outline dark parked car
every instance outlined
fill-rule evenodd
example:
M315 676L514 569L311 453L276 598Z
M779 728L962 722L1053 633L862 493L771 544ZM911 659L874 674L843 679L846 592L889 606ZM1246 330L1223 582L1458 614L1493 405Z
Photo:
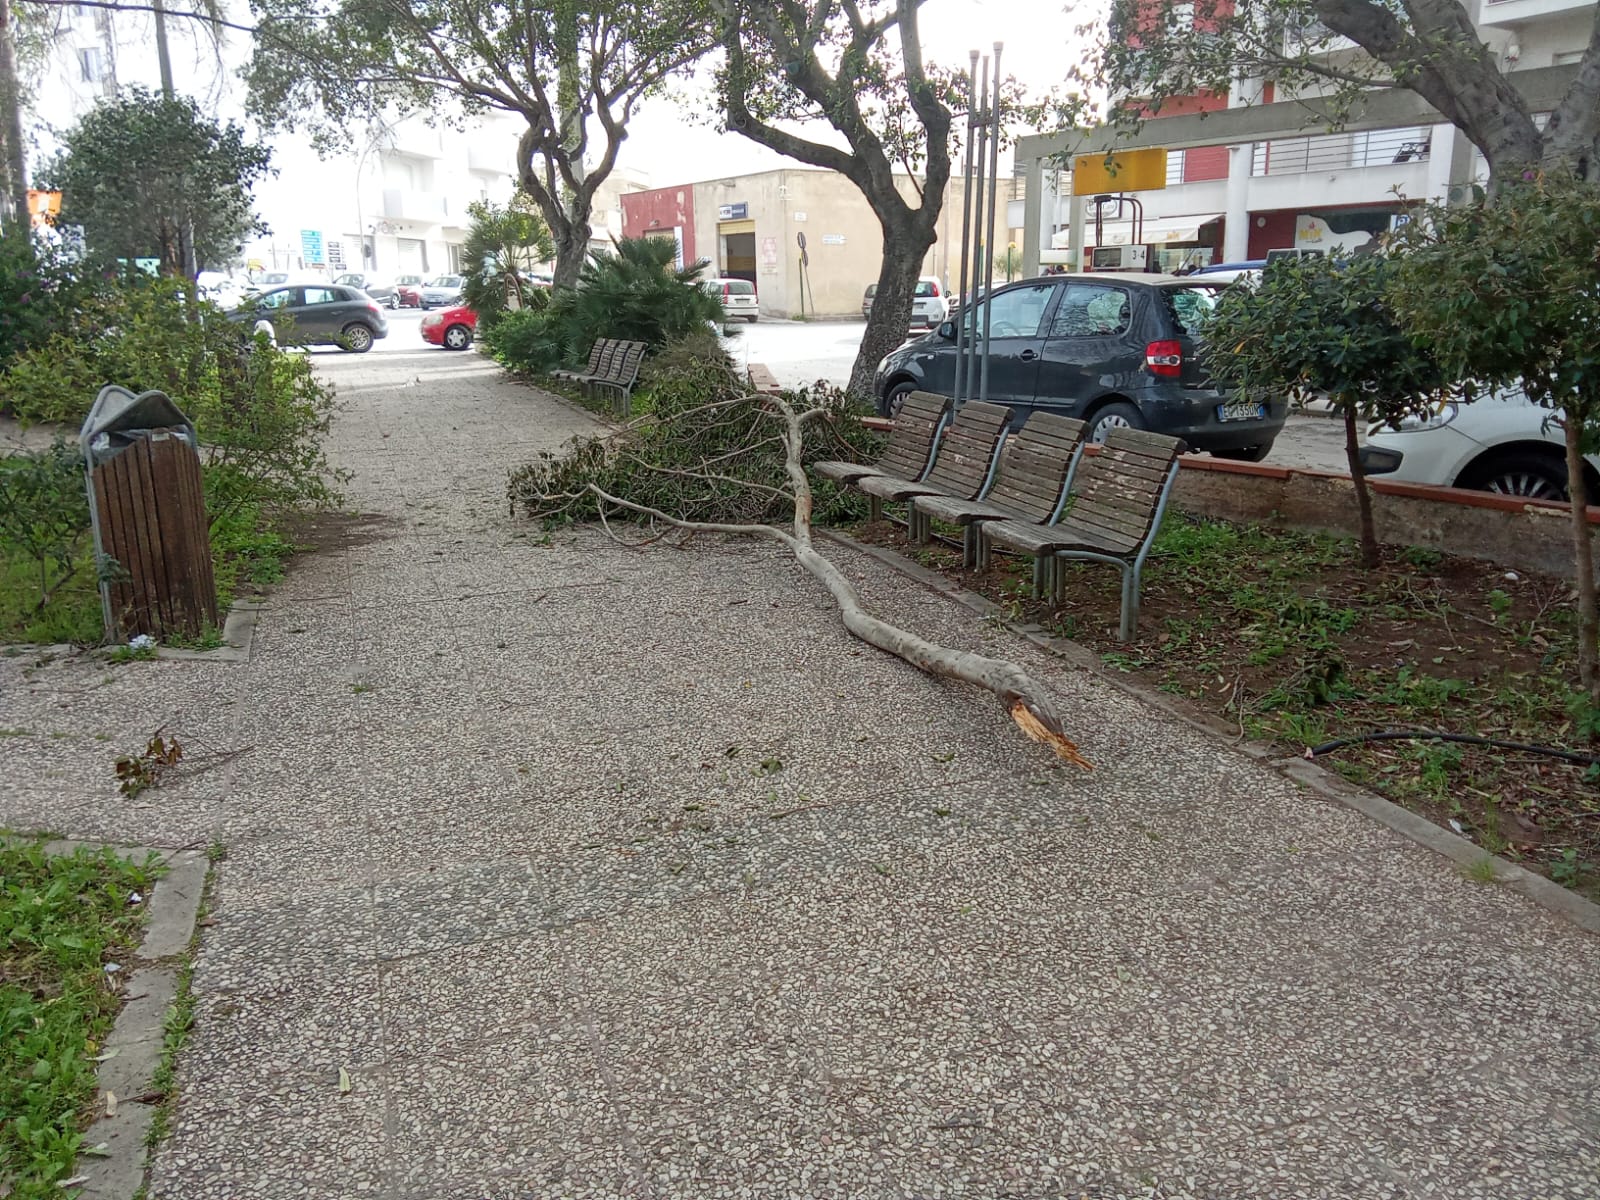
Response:
M1126 426L1180 436L1190 448L1257 462L1267 455L1287 416L1287 400L1239 402L1208 380L1198 339L1221 288L1200 278L1099 272L1045 277L1000 287L971 308L981 323L987 310L990 332L989 399L1016 408L1019 418L1037 408L1088 420L1092 440L1101 441L1110 427ZM875 388L881 413L892 416L904 395L916 389L952 396L955 378L956 326L948 320L932 332L890 353L878 365Z
M394 281L370 272L349 272L339 276L334 280L335 284L350 286L366 293L369 297L392 310L399 308L399 295Z
M356 288L330 284L281 287L254 296L244 305L228 314L234 321L253 324L263 318L272 324L279 341L313 344L333 344L351 352L362 353L369 351L375 340L388 336L387 322L377 302Z

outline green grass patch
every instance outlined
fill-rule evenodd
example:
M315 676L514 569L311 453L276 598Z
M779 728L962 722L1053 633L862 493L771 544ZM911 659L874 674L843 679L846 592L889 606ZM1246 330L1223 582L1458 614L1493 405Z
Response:
M71 855L49 855L38 841L0 841L0 1096L0 1192L12 1200L55 1200L65 1194L56 1183L70 1176L97 1096L96 1058L123 1002L115 983L125 978L144 923L145 904L132 898L147 898L160 869L156 863L135 864L108 851L81 849Z
M69 643L81 645L100 642L102 634L102 613L99 593L92 565L92 550L86 545L78 552L76 572L70 580L55 590L49 603L40 608L40 589L37 564L6 553L0 547L0 642L44 644Z

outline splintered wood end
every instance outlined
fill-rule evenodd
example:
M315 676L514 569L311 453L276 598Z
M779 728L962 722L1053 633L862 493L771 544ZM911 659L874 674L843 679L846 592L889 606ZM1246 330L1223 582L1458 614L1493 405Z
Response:
M1092 764L1081 755L1076 745L1059 730L1049 728L1027 704L1024 700L1019 698L1012 703L1009 710L1012 718L1024 734L1032 740L1049 746L1062 760L1086 770L1093 770Z

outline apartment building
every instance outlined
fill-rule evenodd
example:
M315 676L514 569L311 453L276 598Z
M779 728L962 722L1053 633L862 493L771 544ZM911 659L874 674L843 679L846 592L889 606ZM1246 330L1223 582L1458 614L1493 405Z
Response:
M1226 260L1259 259L1276 250L1354 251L1405 220L1411 203L1446 200L1454 186L1487 175L1481 156L1449 123L1437 123L1281 138L1235 145L1196 146L1168 151L1165 188L1125 194L1105 203L1087 202L1082 262L1090 263L1095 248L1139 244L1154 246L1157 265L1168 270ZM1595 4L1558 0L1478 0L1477 29L1509 73L1579 61L1593 29ZM1036 174L1043 192L1037 237L1040 263L1077 261L1070 234L1070 174L1047 169ZM1162 119L1294 98L1277 94L1272 80L1243 79L1227 93L1201 93L1170 103L1146 125L1149 138L1159 142ZM1354 44L1312 25L1292 35L1330 59L1360 54ZM1012 223L1025 224L1021 202L1013 205Z
M463 131L412 117L353 132L350 147L323 159L302 132L267 136L277 174L256 187L256 209L271 231L243 245L235 262L206 267L258 274L273 271L330 276L349 269L430 276L458 270L472 200L506 201L513 194L519 120L507 114L487 114ZM36 144L48 155L64 132L101 100L136 86L155 92L161 88L153 15L68 5L60 10L50 59L33 85L25 116ZM251 55L248 35L169 15L168 42L177 89L214 117L250 125L244 110L244 86L237 73ZM234 3L231 20L248 23L248 8ZM613 233L619 214L601 236Z

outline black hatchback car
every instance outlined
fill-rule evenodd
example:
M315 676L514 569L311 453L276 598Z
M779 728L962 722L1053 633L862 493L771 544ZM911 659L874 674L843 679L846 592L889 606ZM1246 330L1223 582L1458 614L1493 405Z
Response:
M1004 286L972 308L981 329L986 307L990 331L988 399L1017 409L1018 419L1034 410L1051 411L1089 421L1091 439L1100 442L1111 427L1126 426L1181 437L1191 449L1258 462L1267 454L1288 416L1286 398L1265 403L1237 401L1209 381L1199 351L1199 336L1222 288L1201 278L1098 272L1044 277ZM955 382L956 325L951 320L884 357L874 381L880 412L892 416L904 395L916 389L952 396Z

